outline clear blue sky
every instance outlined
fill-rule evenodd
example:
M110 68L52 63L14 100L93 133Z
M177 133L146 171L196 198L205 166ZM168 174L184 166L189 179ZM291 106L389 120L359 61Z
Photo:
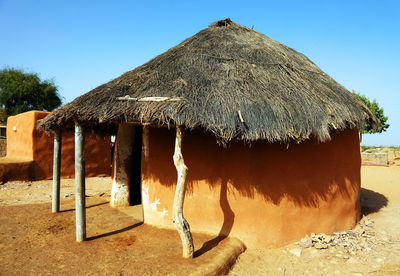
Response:
M142 64L204 28L214 21L228 17L240 24L250 26L254 25L254 29L305 54L324 71L350 90L354 89L372 99L376 99L385 110L391 126L385 134L364 135L363 143L369 145L400 145L400 98L399 94L400 80L400 1L306 1L156 1L37 1L0 0L0 67L10 66L38 73L44 80L53 78L65 103L86 92Z

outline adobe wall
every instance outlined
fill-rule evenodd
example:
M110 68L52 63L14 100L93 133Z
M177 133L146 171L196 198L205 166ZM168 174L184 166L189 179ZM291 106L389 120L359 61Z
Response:
M360 218L359 194L360 190L360 171L361 163L358 130L348 130L338 134L333 134L330 142L317 144L314 140L299 144L290 144L289 149L284 145L259 142L252 143L250 147L241 143L234 143L226 148L218 146L213 135L205 135L198 131L190 132L186 131L183 140L183 156L188 169L188 186L184 208L184 214L193 231L207 232L217 235L230 235L238 237L249 246L277 247L299 239L309 233L330 233L352 228ZM158 128L147 128L143 137L144 148L142 160L142 193L145 222L157 226L172 228L172 208L176 179L176 171L172 159L174 148L175 131Z
M25 180L52 179L53 155L53 144L54 134L48 135L42 131L36 130L37 120L44 118L50 112L34 111L28 112L9 117L7 124L7 155L6 159L33 160L32 172L28 173L30 179ZM111 174L110 162L111 154L110 151L110 136L102 137L87 133L85 136L85 162L86 176L106 176ZM61 173L61 177L68 178L74 177L74 132L66 132L62 134Z
M362 163L364 165L375 165L388 166L389 162L388 156L388 152L363 152L361 153Z

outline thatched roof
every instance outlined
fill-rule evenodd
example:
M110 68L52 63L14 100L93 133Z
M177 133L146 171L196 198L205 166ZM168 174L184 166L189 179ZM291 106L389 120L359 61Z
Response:
M360 127L367 121L376 123L376 119L366 107L351 93L322 71L304 55L258 32L225 19L215 22L205 29L139 67L109 82L98 87L56 110L41 122L40 127L46 130L72 127L75 120L87 127L105 129L117 122L132 122L151 123L161 125L181 125L187 128L200 127L214 133L218 139L226 142L233 139L249 141L264 139L270 142L300 142L312 136L322 141L330 139L330 131L339 131L348 128ZM179 98L173 101L139 101L117 99L128 95L132 98L158 97Z

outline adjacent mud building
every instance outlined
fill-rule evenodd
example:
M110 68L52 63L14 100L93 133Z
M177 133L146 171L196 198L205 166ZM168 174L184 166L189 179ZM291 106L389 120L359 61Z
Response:
M42 119L51 113L50 112L38 111L29 111L13 116L8 117L7 124L7 156L0 158L0 181L12 181L17 180L30 181L47 179L51 179L53 175L53 136L37 129L38 120ZM97 135L90 133L86 133L86 140L85 151L87 156L85 165L87 176L108 176L111 172L111 163L110 136ZM63 134L62 161L61 159L62 168L59 175L64 178L74 178L74 133L66 131Z
M378 123L370 111L351 93L322 71L304 55L254 30L225 19L218 21L143 65L81 96L58 109L41 121L41 127L48 131L78 127L117 135L114 162L112 205L117 206L143 202L144 222L161 227L173 227L173 209L177 178L186 191L183 213L192 230L206 232L222 236L231 235L239 238L249 246L279 246L300 238L312 232L331 232L352 228L360 218L360 150L358 130L365 122ZM188 168L186 177L184 167L179 167L179 161ZM189 228L183 222L183 233Z

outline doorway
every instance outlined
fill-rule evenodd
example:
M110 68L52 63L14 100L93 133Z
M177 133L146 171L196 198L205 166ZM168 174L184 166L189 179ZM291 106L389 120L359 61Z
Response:
M129 182L130 188L130 196L129 201L131 206L136 205L142 204L141 191L141 169L142 147L142 142L143 126L135 126L135 134L133 138L134 142L132 149L132 161L130 183Z

